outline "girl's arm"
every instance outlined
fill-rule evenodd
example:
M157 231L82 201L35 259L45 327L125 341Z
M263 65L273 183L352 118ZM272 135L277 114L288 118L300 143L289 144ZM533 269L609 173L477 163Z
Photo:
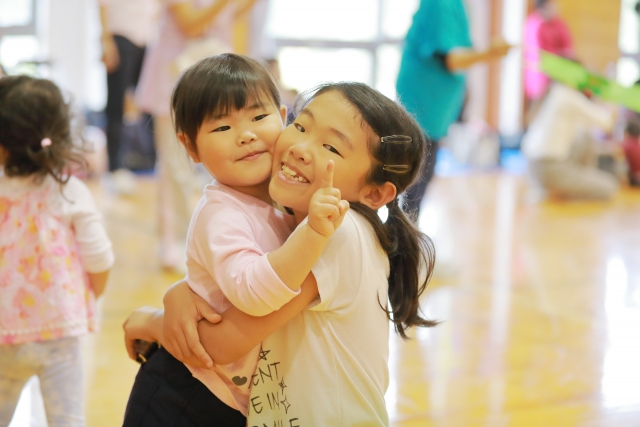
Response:
M107 12L106 7L101 4L100 7L100 17L102 29L101 38L102 52L102 56L101 60L105 65L107 72L111 73L117 69L120 61L118 49L112 34L108 31Z
M201 9L195 7L190 1L169 6L168 10L174 18L181 32L189 38L199 37L205 32L214 20L227 5L230 0L217 0L209 6Z
M217 324L212 324L205 320L200 321L198 325L198 334L205 349L216 364L225 365L240 359L278 329L282 327L305 309L318 295L317 283L314 275L310 273L302 285L300 294L286 304L280 309L266 316L260 317L250 316L234 307L230 308L222 314L223 320Z
M307 223L297 229L281 247L271 252L267 256L269 263L282 282L293 291L297 291L319 258L329 238L341 224L349 207L349 203L341 198L340 190L332 187L333 179L334 164L331 160L328 165L320 187L311 198Z
M487 50L482 51L478 51L471 49L455 49L449 52L445 56L445 65L449 71L457 71L466 69L479 62L484 62L502 57L506 55L512 46L503 40L498 40L491 45Z
M285 324L309 305L318 294L317 283L313 274L309 274L302 287L300 294L277 311L262 317L251 316L232 306L223 314L223 321L215 325L210 322L219 322L220 318L206 301L196 295L184 281L176 283L166 294L164 300L166 311L158 310L157 314L150 316L147 309L139 309L130 316L131 322L128 328L125 322L127 347L133 359L133 339L140 339L158 341L164 345L168 352L182 362L201 367L211 367L214 361L219 364L227 364L239 359L281 326ZM154 327L160 330L151 327L153 317Z
M224 365L234 362L244 356L273 333L285 325L305 309L318 295L318 287L314 275L309 273L300 290L300 294L286 304L279 310L262 317L252 317L232 306L222 314L222 322L215 325L204 320L198 323L198 334L205 349L217 365Z
M85 184L75 177L71 177L64 188L63 209L64 215L70 216L75 233L75 237L78 244L78 250L83 268L88 273L90 284L97 299L104 291L110 269L115 261L111 242L107 234L100 214L92 196Z

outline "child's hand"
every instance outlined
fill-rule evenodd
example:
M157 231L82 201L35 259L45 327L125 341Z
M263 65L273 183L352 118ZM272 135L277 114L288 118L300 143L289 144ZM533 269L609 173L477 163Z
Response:
M321 187L315 193L312 197L309 208L308 221L309 226L315 231L323 236L330 237L340 225L343 220L345 215L349 208L349 202L345 200L341 200L341 193L339 189L333 188L333 179L334 165L333 161L329 161L326 173L322 181Z
M128 355L131 359L136 360L137 355L136 353L134 344L135 340L142 340L150 342L154 342L158 341L158 337L153 332L153 322L160 315L162 311L153 307L141 307L130 314L123 324L125 343Z
M197 325L200 320L205 319L212 323L219 323L222 319L209 304L208 302L193 292L186 282L182 281L175 284L168 290L163 299L165 310L163 325L163 334L164 340L163 345L171 355L182 362L196 367L209 368L213 366L213 361L200 342L197 330Z

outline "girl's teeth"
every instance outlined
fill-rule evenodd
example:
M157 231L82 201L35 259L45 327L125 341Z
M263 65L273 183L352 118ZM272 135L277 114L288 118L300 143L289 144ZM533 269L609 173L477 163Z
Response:
M294 171L283 164L281 169L283 173L286 177L295 181L302 182L309 182L304 178L296 174L298 173Z

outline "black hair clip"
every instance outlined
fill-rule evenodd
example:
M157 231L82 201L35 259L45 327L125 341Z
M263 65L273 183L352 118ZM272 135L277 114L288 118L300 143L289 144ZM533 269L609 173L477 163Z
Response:
M387 164L383 165L383 170L388 172L397 173L404 173L408 171L410 166L406 165L385 165Z
M384 158L388 160L391 154L387 148L392 146L387 146L386 144L390 144L394 146L401 145L409 144L412 142L412 138L410 136L402 135L391 135L389 136L381 137L381 143L385 144L383 147ZM397 173L405 173L409 171L410 167L409 165L393 164L383 164L383 170L388 172Z
M381 137L381 143L400 144L407 144L412 142L412 138L410 136L400 135L391 135L389 136Z

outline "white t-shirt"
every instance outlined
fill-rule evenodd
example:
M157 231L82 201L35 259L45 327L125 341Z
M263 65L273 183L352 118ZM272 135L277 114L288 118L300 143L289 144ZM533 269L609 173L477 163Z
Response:
M364 217L350 210L339 228L331 238L313 270L320 296L310 307L264 341L259 356L258 366L252 380L253 387L249 404L248 426L387 426L389 421L383 396L389 384L388 367L389 321L382 307L387 307L389 265L387 256L380 246L372 227Z
M560 84L554 84L529 128L523 139L522 149L527 159L532 160L546 159L562 161L569 158L572 144L582 131L595 126L609 131L614 123L613 114L603 107L590 100L580 92Z

